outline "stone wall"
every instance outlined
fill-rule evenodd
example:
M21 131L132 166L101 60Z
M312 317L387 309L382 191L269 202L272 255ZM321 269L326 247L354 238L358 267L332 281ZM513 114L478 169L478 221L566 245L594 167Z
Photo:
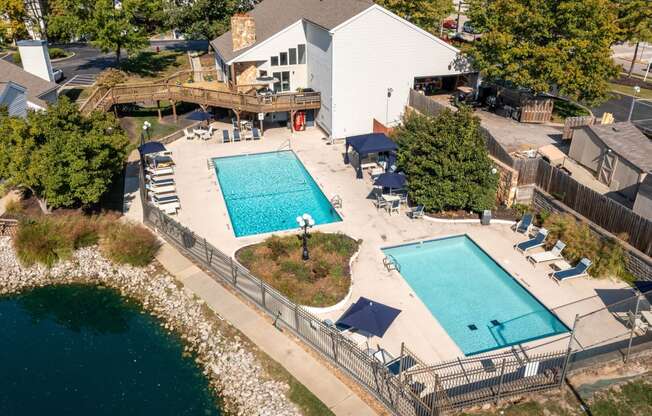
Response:
M254 18L246 14L236 14L231 19L231 31L233 46L233 50L236 51L246 48L252 45L256 42L256 28Z
M515 170L499 160L489 155L489 157L493 162L497 170L498 170L499 180L496 197L498 204L506 206L510 208L515 201L518 184L518 171Z
M256 83L257 73L257 67L255 62L246 62L242 63L234 63L236 78L236 85L251 85Z

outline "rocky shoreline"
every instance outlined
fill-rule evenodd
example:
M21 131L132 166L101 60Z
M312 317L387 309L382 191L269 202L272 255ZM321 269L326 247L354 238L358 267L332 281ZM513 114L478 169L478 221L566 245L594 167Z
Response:
M146 311L159 318L166 329L179 334L184 341L186 351L195 355L196 359L217 395L221 397L226 411L234 415L288 416L301 414L286 395L289 388L286 383L270 380L265 377L264 371L253 352L236 336L228 338L211 322L212 312L207 312L203 301L184 290L173 277L153 266L141 268L114 264L103 257L95 247L79 249L69 261L57 263L51 270L38 265L27 268L20 265L9 237L0 237L0 296L13 294L33 288L50 285L78 283L100 285L118 290L122 295L138 300Z

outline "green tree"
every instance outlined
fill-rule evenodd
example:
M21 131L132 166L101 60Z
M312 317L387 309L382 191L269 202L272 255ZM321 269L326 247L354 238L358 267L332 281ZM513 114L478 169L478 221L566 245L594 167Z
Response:
M410 198L419 205L424 205L427 210L455 210L459 209L479 211L493 207L495 203L498 175L493 173L493 164L488 156L480 128L480 120L467 107L462 107L457 113L447 109L434 118L412 112L406 115L401 126L394 132L399 146L398 157L398 166L406 174Z
M484 36L467 46L464 51L472 58L472 65L487 78L508 80L519 86L530 88L537 92L550 92L592 104L605 99L609 90L608 81L618 75L618 70L611 57L611 46L617 38L618 30L615 11L610 0L471 0L468 15Z
M620 36L621 40L635 44L634 55L627 76L631 77L638 54L640 42L652 42L652 3L648 0L614 0L616 4L618 12L618 25L620 29Z
M183 33L189 38L194 39L202 39L211 40L229 30L230 24L229 19L234 13L240 9L240 3L235 0L197 0L190 2L186 2L181 5L171 5L167 12L169 26L179 29Z
M9 43L29 37L25 23L28 19L28 18L24 0L0 0L0 32L2 32L1 36L4 40L4 42Z
M378 0L375 2L429 32L434 34L439 33L442 22L448 16L454 12L454 6L452 0Z
M0 116L0 177L11 185L30 189L40 201L42 209L47 212L51 207L67 207L96 204L108 189L114 178L122 169L129 147L129 140L112 115L100 112L93 113L90 117L83 117L76 106L64 97L46 111L29 113L27 119L5 116Z

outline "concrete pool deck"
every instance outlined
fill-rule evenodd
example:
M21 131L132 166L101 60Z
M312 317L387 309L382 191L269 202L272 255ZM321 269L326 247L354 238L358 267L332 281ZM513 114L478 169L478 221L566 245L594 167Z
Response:
M595 289L620 289L628 287L622 282L581 278L559 285L547 277L551 269L546 265L540 265L536 269L511 247L516 243L524 240L524 236L515 234L506 224L494 224L487 226L465 223L446 223L423 220L411 220L404 214L391 216L383 211L377 211L368 196L373 188L369 177L357 181L353 168L343 164L344 143L329 145L322 130L314 128L295 134L291 147L330 200L335 194L341 197L344 205L340 211L342 222L319 226L315 230L325 232L342 232L362 241L359 255L352 268L352 295L348 303L338 310L317 315L321 318L335 320L351 303L364 296L403 310L382 339L372 338L369 346L380 345L395 356L399 354L402 342L425 362L432 363L463 356L461 351L396 270L389 272L383 267L381 248L394 245L455 234L468 234L504 268L549 309L553 311L568 327L572 327L575 315L586 313L605 307ZM172 152L176 163L175 176L182 208L177 217L179 221L229 255L233 255L238 248L264 240L269 235L260 235L235 238L224 201L220 193L215 173L207 161L215 157L264 152L287 149L286 144L291 135L287 129L268 129L263 140L223 144L214 139L207 141L181 139L167 146ZM625 331L624 326L607 313L595 328L583 328L580 341L583 346L603 339L606 332L620 333ZM564 350L567 346L565 335L529 342L523 346L546 344L537 351ZM218 130L229 127L225 124L217 123ZM290 231L275 233L279 235L296 233Z

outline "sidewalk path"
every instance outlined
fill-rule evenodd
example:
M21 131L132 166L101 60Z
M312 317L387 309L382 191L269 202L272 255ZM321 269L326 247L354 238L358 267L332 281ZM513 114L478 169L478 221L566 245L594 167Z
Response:
M277 329L246 304L193 264L173 247L165 243L157 257L158 261L186 287L204 300L210 308L236 327L263 351L279 363L314 394L337 415L371 416L377 414L347 386L311 355Z

